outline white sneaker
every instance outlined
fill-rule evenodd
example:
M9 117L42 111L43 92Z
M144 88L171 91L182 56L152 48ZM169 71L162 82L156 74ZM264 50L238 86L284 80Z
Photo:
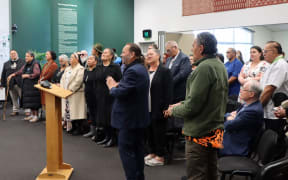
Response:
M146 161L145 160L145 164L149 166L163 166L164 164L164 162L158 160L154 158Z
M31 115L26 117L22 120L27 120L27 121L33 118L35 116Z
M145 156L144 161L147 161L153 159L153 157L149 154L150 155Z
M31 122L37 122L39 120L38 116L33 116L32 120L31 118L30 121Z

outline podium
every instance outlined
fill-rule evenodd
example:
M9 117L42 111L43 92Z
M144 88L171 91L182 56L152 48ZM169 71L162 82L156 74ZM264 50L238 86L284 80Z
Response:
M38 84L34 87L44 92L45 97L46 109L46 152L47 164L46 166L36 179L37 180L68 180L71 175L73 170L72 166L63 162L62 136L62 125L61 118L62 120L61 107L61 98L66 98L70 96L72 92L64 89L53 84L51 89L44 88Z

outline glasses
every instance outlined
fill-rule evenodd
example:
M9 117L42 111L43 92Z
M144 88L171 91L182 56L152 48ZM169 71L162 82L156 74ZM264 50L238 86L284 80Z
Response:
M264 52L265 54L269 52L270 51L274 51L272 49L268 50L270 49L266 50L263 50L263 54Z

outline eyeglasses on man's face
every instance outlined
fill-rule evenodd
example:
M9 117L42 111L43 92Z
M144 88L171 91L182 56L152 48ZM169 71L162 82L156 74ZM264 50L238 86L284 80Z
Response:
M267 50L263 50L264 55L265 54L269 52L269 51L273 51L273 49L265 49Z

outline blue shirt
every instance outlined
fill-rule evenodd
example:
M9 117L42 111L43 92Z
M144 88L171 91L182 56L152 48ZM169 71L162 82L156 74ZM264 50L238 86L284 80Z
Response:
M229 80L232 76L237 78L237 80L233 82L233 83L229 85L229 90L228 95L237 95L238 97L240 90L240 84L238 80L238 76L242 68L243 65L236 57L232 62L228 61L225 65L228 74L228 78Z

